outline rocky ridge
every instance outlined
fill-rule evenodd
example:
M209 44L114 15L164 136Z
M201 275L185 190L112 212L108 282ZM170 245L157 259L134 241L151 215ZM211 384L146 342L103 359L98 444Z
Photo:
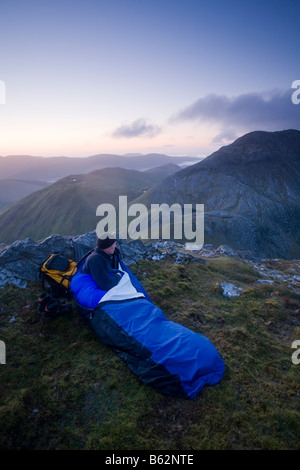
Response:
M207 259L222 257L229 257L242 260L254 268L258 275L257 283L272 284L277 281L284 283L291 289L300 291L300 260L284 261L279 259L265 260L257 258L250 252L237 251L225 245L216 247L211 244L205 244L200 250L186 251L184 245L170 241L163 241L144 243L140 240L118 240L118 245L124 262L129 266L143 259L157 261L167 258L171 259L176 264L185 264L196 262L205 264ZM10 245L0 247L0 288L4 288L7 284L12 284L20 288L26 288L29 281L39 281L39 268L45 259L52 253L63 253L78 262L83 254L95 247L96 235L95 231L75 237L69 236L52 235L37 243L30 238L20 241L16 241ZM219 285L224 296L231 297L242 294L242 289L232 284L224 282Z

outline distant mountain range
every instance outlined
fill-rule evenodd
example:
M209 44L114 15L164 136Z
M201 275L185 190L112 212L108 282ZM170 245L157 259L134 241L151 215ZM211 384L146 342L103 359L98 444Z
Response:
M150 207L151 204L204 204L205 212L205 242L218 246L225 244L236 250L249 251L261 257L300 258L300 130L287 130L275 132L254 131L241 137L231 144L223 147L201 161L178 171L178 167L167 166L143 172L121 168L110 168L66 177L41 190L35 192L23 199L0 211L0 243L10 243L15 240L30 237L37 240L54 233L62 235L77 235L96 228L97 219L95 214L97 206L105 202L117 205L119 195L128 195L128 202L140 202ZM132 164L142 157L121 157ZM148 157L144 157L141 166L145 165Z
M237 250L250 250L263 257L277 257L300 258L300 130L288 130L276 132L268 132L258 131L249 133L238 139L230 145L223 147L198 163L172 175L155 187L150 189L135 201L145 203L148 207L153 203L205 204L205 242L217 245L226 244Z
M4 157L0 157L0 179L16 179L23 180L53 182L71 174L86 174L95 170L111 167L117 167L142 171L167 164L172 163L181 167L199 162L199 158L187 156L179 157L173 157L161 154L153 154L133 156L124 156L109 154L100 154L84 158L66 157L48 157L50 158L21 155L15 155Z

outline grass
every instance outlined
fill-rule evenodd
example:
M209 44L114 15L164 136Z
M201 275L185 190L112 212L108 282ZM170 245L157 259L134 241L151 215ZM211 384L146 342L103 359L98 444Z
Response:
M225 375L220 383L212 387L205 387L195 400L186 400L163 396L140 382L110 348L102 344L75 309L65 316L44 324L36 314L40 284L33 283L24 290L9 286L0 291L0 339L6 343L6 364L0 365L0 449L69 450L193 450L216 449L224 450L299 449L300 433L299 366L292 363L292 342L300 337L299 319L300 295L279 280L272 285L256 284L259 274L243 261L223 257L208 260L206 265L196 262L185 265L174 264L172 260L152 261L141 261L132 267L155 303L163 310L168 318L208 337L221 353L226 365ZM231 282L243 288L242 295L230 299L223 296L218 285L224 281ZM284 270L290 269L285 261Z

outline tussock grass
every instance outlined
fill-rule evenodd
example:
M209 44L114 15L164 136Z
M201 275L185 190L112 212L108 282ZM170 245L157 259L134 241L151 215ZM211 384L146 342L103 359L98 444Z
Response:
M300 337L300 295L279 281L272 285L256 284L258 273L244 262L230 258L209 259L206 265L196 262L185 265L174 264L171 260L155 261L141 261L131 268L143 284L153 300L165 313L168 318L208 337L220 352L227 368L223 380L213 387L205 387L195 400L185 400L163 396L141 383L109 348L102 344L74 307L72 313L44 324L36 314L40 285L33 283L24 291L10 286L0 292L0 339L6 342L7 363L0 366L0 449L9 449L168 450L227 449L299 449L300 435L299 365L292 364L292 342ZM223 296L218 286L223 281L232 282L244 289L242 295L230 299ZM284 270L293 269L284 263Z

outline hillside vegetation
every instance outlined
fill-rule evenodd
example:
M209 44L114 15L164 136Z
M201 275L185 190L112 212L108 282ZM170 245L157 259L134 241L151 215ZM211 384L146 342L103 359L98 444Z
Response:
M6 365L0 365L0 420L1 426L0 449L172 450L227 449L299 449L300 435L299 365L292 363L292 342L300 338L300 293L279 278L272 284L257 283L260 277L258 271L242 260L223 257L207 259L207 263L174 264L174 260L167 258L158 262L141 260L131 268L143 284L155 303L163 310L168 318L208 337L221 353L226 365L225 375L220 383L212 387L205 387L197 398L190 400L165 397L139 381L111 349L101 343L74 307L71 313L47 323L36 314L40 283L33 283L25 290L10 286L0 291L0 314L1 338L6 344ZM269 261L269 266L283 272L299 275L299 261ZM230 282L244 289L240 296L228 298L221 293L220 285L223 281Z
M58 233L62 235L79 234L95 229L99 219L96 215L96 208L103 203L109 203L117 207L119 200L119 195L127 195L129 201L140 195L151 186L160 180L160 175L118 168L107 168L94 171L85 175L73 175L63 178L47 187L31 194L19 201L0 211L0 243L11 243L16 240L20 240L28 237L37 240L44 238L50 235Z

